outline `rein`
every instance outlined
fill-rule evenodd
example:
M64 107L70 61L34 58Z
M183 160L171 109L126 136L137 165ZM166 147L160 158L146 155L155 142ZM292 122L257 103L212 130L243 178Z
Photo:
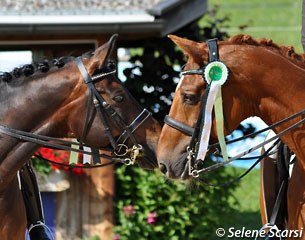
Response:
M234 157L229 158L228 160L223 162L217 163L211 166L197 170L197 166L195 164L195 169L193 169L191 173L193 177L198 177L200 173L212 171L224 166L238 159L239 159L248 154L277 139L288 132L294 129L305 122L305 118L302 118L302 119L271 138L247 150L239 154ZM292 119L289 117L277 123L278 126L279 124L280 123L284 123ZM305 110L302 110L302 111L294 115L294 119L297 116L305 113ZM262 130L266 131L272 129L272 127L271 126L264 129ZM193 154L190 150L188 152L189 156ZM247 136L243 137L245 138L240 138L237 140L242 140L246 138ZM189 165L189 167L193 168L193 167ZM214 146L216 145L212 145L210 146ZM258 132L261 133L262 131Z
M81 57L77 57L75 61L83 77L84 83L88 86L89 92L85 122L83 133L79 142L65 140L15 129L0 123L0 132L14 138L16 138L22 141L34 143L49 148L69 151L91 156L94 158L98 158L100 162L94 161L95 165L91 165L87 161L83 166L75 165L75 162L69 164L59 163L42 157L36 154L35 156L46 161L63 166L82 168L91 168L100 167L111 164L115 162L120 162L129 165L134 164L141 151L143 151L143 147L139 144L137 142L133 134L137 128L151 116L150 112L144 109L141 112L130 124L126 124L119 114L115 110L98 92L94 85L94 82L103 80L107 76L112 75L116 73L116 69L112 69L108 72L100 73L91 77L83 64ZM90 115L96 114L94 113L97 112L100 118L112 148L95 148L88 146L84 143L90 127ZM107 118L108 117L113 120L114 124L120 128L122 132L117 141L112 134ZM105 158L113 161L107 163L101 163L100 158ZM129 138L133 144L133 147L128 147L125 143ZM89 111L92 100L94 107L94 112L90 114ZM100 154L99 150L111 152L111 154Z
M217 121L217 109L215 113L216 124L218 139L219 143L208 145L210 134L209 130L203 133L203 129L205 129L207 124L210 124L209 128L211 128L211 115L207 122L206 119L206 114L211 114L211 112L207 113L207 109L206 105L210 104L208 100L213 82L216 82L222 78L207 79L212 76L207 75L211 72L211 67L214 67L213 63L218 62L219 54L218 55L217 39L212 39L207 41L209 52L209 63L201 69L195 69L185 70L181 72L181 76L188 75L201 75L206 83L207 85L207 89L202 99L202 106L195 127L192 127L174 119L168 115L165 117L164 122L171 127L191 137L191 141L187 148L187 161L186 168L184 172L188 172L189 175L195 178L198 178L200 173L212 171L224 166L252 152L273 141L278 141L277 139L288 132L296 128L305 122L305 118L303 118L297 122L271 138L237 155L233 157L223 157L224 161L222 162L218 162L210 166L200 168L199 166L205 159L205 154L212 152L212 150L220 146L221 150L225 149L226 154L226 144L237 142L249 137L252 137L266 131L274 128L295 118L305 114L305 109L278 122L268 127L254 133L249 134L240 138L234 139L226 142L219 134L222 130L222 136L223 134L223 121ZM225 72L223 76L226 79L222 79L223 83L227 80L226 66L221 65L220 70ZM206 148L206 152L198 157L199 151L204 144ZM264 157L268 155L262 155L250 170ZM211 111L211 109L217 100L217 98L212 100L212 105L209 110ZM223 113L221 107L218 111L219 116L219 112ZM201 134L206 134L203 139ZM218 74L214 72L213 75Z

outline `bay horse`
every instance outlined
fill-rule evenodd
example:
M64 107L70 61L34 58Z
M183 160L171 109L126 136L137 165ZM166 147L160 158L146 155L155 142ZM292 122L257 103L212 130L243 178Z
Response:
M10 73L3 74L0 78L0 99L1 103L0 114L0 231L1 239L8 240L24 239L26 226L26 217L25 208L19 187L17 172L25 163L42 145L49 146L59 146L56 138L74 138L79 139L80 144L89 147L103 148L110 145L115 154L109 155L117 160L121 156L124 162L127 152L138 155L133 157L141 167L151 169L157 166L155 154L159 133L161 129L158 123L149 112L141 107L122 84L115 76L116 67L111 55L118 35L113 35L108 42L98 48L93 52L77 58L62 58L54 60L54 64L51 66L44 63L36 65L27 65ZM64 142L63 147L67 147L65 142L58 140L59 144ZM137 152L132 150L130 146L136 147ZM125 153L120 152L123 145Z
M177 87L169 114L165 119L165 124L162 129L158 144L157 154L160 170L169 178L186 180L198 177L197 173L210 171L226 164L216 164L211 167L204 167L204 159L198 159L194 158L201 146L201 137L193 135L201 126L199 120L203 121L206 113L201 110L204 109L213 84L206 79L205 70L215 54L226 68L218 67L221 71L212 73L216 76L215 81L218 81L217 76L219 72L227 74L220 91L222 96L221 104L224 122L222 132L217 130L216 118L214 114L211 115L211 127L207 142L213 145L219 139L219 135L228 135L236 129L241 121L251 116L259 116L268 126L273 126L273 130L297 157L288 185L287 196L287 214L288 218L286 228L292 231L299 231L298 239L305 239L303 232L305 221L305 189L304 185L305 179L305 135L304 114L305 104L303 100L303 93L305 89L305 82L304 57L294 52L292 48L279 46L266 39L256 40L248 35L237 35L225 41L219 41L214 47L218 51L212 50L207 43L200 43L174 36L169 36L183 51L188 58L183 71L183 75ZM287 236L287 239L297 239L292 236ZM228 158L227 163L233 159Z

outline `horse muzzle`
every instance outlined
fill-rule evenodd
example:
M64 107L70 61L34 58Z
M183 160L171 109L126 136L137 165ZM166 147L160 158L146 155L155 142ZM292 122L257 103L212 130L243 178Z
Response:
M189 174L187 159L184 157L187 155L183 154L183 159L175 161L176 162L171 162L167 160L160 160L159 163L159 168L161 172L169 178L174 179L187 180L191 178L191 177Z
M143 154L138 157L136 162L141 168L149 170L153 170L158 167L158 164L156 156L153 150L152 150L145 144L143 144L144 151Z

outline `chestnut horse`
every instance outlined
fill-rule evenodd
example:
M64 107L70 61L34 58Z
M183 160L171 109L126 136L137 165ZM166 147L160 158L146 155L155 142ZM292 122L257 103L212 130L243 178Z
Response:
M0 238L7 240L15 240L24 239L26 226L26 215L22 196L19 187L17 172L25 163L44 143L48 145L47 141L35 141L35 135L41 140L45 136L56 138L78 138L85 146L104 147L110 145L114 147L126 146L143 146L144 153L136 160L141 167L150 169L158 165L154 154L157 144L160 128L156 120L136 102L115 75L115 66L110 57L116 41L116 34L108 42L91 53L75 59L64 60L64 58L55 61L55 65L49 68L46 64L40 64L36 70L33 65L24 67L23 72L17 71L1 76L0 89L0 99L1 103L0 114ZM56 143L53 138L49 144ZM120 143L116 142L120 137Z
M304 185L305 179L305 134L304 115L305 103L303 99L303 93L305 89L305 73L303 56L294 53L293 49L279 46L266 39L256 40L247 35L237 35L225 41L220 41L218 45L220 61L225 64L228 70L228 77L221 88L224 125L224 135L228 135L235 130L241 121L251 116L258 116L269 126L286 119L282 124L276 125L273 129L275 133L279 134L281 140L295 153L298 160L295 162L292 174L289 180L287 194L288 216L287 229L300 231L298 236L305 240L305 234L301 234L305 224L305 189ZM162 130L158 144L157 157L161 171L169 177L175 179L190 179L198 175L190 173L190 168L196 168L193 157L190 153L189 145L194 139L190 137L196 129L198 120L201 116L202 103L207 92L208 81L203 78L204 67L208 64L211 54L206 43L199 43L174 36L169 37L180 47L188 58L184 70L184 74L177 87L170 112L165 125ZM219 135L216 126L215 114L211 116L212 122L210 136L210 143L216 142ZM295 113L296 117L288 119ZM199 146L194 145L196 152ZM201 166L206 163L200 162Z

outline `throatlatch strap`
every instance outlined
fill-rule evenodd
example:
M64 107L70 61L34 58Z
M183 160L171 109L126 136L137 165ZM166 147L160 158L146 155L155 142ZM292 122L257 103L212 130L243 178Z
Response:
M92 93L93 101L95 108L98 113L105 128L105 132L113 148L116 149L117 145L114 138L112 134L106 117L104 112L105 108L101 109L102 105L99 105L106 101L99 94L93 84L93 80L92 79L89 75L82 61L81 57L79 57L75 59L75 61L83 77L83 78L89 89Z

